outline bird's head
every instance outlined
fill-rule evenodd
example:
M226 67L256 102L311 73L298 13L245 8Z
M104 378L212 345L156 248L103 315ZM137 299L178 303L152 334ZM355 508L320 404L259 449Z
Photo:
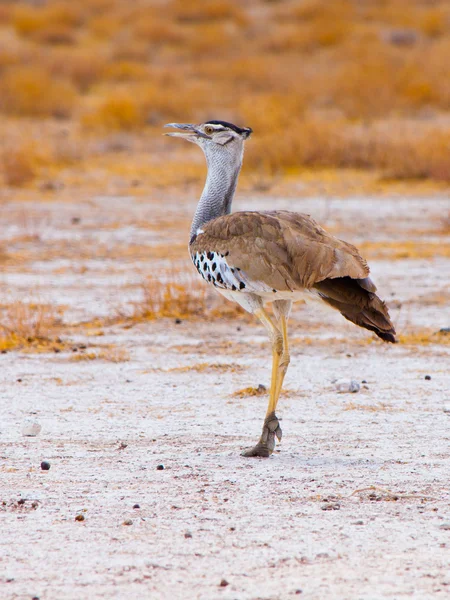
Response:
M164 126L181 130L176 132L167 133L166 136L178 137L199 145L202 149L207 157L226 154L237 155L241 155L244 142L252 133L252 128L241 128L233 124L224 121L214 120L210 120L198 125L192 124L171 123Z

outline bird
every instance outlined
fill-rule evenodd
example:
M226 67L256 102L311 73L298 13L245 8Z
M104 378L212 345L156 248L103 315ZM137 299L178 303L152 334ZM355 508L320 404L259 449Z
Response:
M312 293L343 315L348 321L373 332L385 342L396 343L396 332L385 303L376 295L376 287L369 275L369 268L365 259L360 256L356 247L331 235L309 215L285 210L230 212L243 160L244 144L254 131L249 127L240 127L226 121L213 119L200 124L170 123L164 126L177 130L164 135L180 138L197 145L203 150L207 165L206 182L195 212L190 230L189 251L193 264L202 278L226 298L239 304L242 308L256 316L267 330L272 346L272 371L268 406L260 438L256 445L241 452L245 457L269 457L275 449L276 439L281 442L282 432L276 412L279 397L290 360L287 324L293 303ZM272 314L267 309L268 303L272 304Z

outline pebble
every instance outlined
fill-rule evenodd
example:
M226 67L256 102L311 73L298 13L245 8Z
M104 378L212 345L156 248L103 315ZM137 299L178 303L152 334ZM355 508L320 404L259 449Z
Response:
M133 509L139 509L140 507L140 505L138 504L134 504L133 507Z
M51 465L50 464L48 461L42 461L40 467L41 465L41 470L46 470L46 471L50 470Z
M163 464L158 464L160 465L157 465L156 469L159 470L164 470L165 468Z
M123 522L123 525L128 526L132 525L133 523L134 522L130 519L128 519Z
M429 381L430 379L431 381L431 376L429 375L425 375L424 379Z
M439 529L446 530L450 530L450 522L448 522L441 524L439 527Z
M75 520L81 522L85 520L85 518L83 514L78 514L75 516Z
M220 587L225 587L229 585L229 583L226 579L222 579L220 583Z
M340 379L336 382L335 386L338 393L355 393L359 392L360 388L360 384L355 380Z
M450 404L446 405L444 405L443 411L446 413L450 413Z
M340 510L340 504L338 503L326 502L321 508L321 510L325 511L336 510Z
M36 437L41 431L42 427L38 422L30 420L29 420L24 423L24 424L22 428L22 434L23 436L32 437Z
M193 537L191 532L186 532L184 535L185 538L188 539Z

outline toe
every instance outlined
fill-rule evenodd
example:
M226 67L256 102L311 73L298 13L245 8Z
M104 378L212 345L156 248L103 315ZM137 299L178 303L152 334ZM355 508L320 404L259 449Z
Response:
M258 444L252 448L249 449L242 452L241 455L245 457L262 457L266 458L269 457L272 452L271 451L266 445L260 444Z

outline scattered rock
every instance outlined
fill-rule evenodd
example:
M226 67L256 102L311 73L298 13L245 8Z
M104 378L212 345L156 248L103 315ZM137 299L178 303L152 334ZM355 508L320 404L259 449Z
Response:
M27 420L24 424L22 428L22 434L23 436L32 437L36 437L41 431L42 427L38 422L30 420Z
M446 405L445 405L443 409L444 412L446 413L450 413L450 404Z
M444 327L439 330L439 333L443 333L445 334L450 333L450 327Z
M223 579L222 579L220 583L220 587L226 587L230 584L229 583L227 580Z
M193 537L191 532L185 532L184 536L187 540L188 539Z
M118 448L118 450L123 450L123 449L127 448L128 444L127 444L123 442L121 442Z
M448 522L441 524L439 527L439 529L446 530L450 530L450 522Z
M140 505L136 503L136 504L133 505L133 509L140 509Z
M336 510L340 510L340 504L337 502L327 502L322 505L321 510L325 511Z
M50 464L48 461L42 461L40 467L41 465L41 470L46 470L46 471L50 470L51 465Z
M357 520L359 521L356 521L352 524L357 525L364 525L364 522L361 520Z
M77 514L75 517L75 521L81 522L85 520L85 518L83 514Z
M304 591L300 589L296 589L298 590L295 590L295 594L298 595L302 594L303 592Z
M182 322L183 321L179 318L176 318L175 320L175 324L181 324Z
M158 464L160 465L157 465L156 469L159 470L164 470L165 468L163 464Z
M360 384L355 380L340 379L336 382L335 386L338 393L356 393L360 391Z
M429 375L425 375L424 379L428 381L431 380L431 376Z
M367 380L362 380L361 383L363 384L367 384L368 383Z
M257 392L259 393L263 393L267 391L267 387L265 385L261 384L259 384L257 388Z
M124 526L129 526L133 524L133 521L130 519L126 519L123 523Z

